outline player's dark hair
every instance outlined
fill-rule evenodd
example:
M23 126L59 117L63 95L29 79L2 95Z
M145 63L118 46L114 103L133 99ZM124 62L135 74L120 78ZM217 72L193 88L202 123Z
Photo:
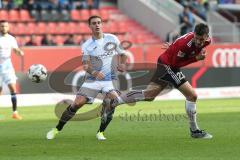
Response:
M100 16L94 15L88 18L88 24L90 25L92 19L97 18L101 19L102 22L102 18Z
M201 36L205 34L209 34L209 28L206 24L202 23L200 23L196 25L194 31L194 33L197 33L195 34Z
M0 20L0 23L6 23L8 21L4 20Z

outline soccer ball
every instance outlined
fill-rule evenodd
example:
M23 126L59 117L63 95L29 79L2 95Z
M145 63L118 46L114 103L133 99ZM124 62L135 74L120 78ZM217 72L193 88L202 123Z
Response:
M39 83L43 81L47 78L47 71L46 67L45 67L41 64L34 64L32 65L31 65L28 71L28 76L31 81L37 83Z

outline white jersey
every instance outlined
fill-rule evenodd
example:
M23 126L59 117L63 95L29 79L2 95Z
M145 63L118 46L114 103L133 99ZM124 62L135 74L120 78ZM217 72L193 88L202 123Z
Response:
M93 37L89 39L82 45L83 57L83 61L89 58L93 67L93 70L97 71L101 71L104 75L104 77L103 81L109 81L115 79L116 79L116 69L117 61L116 55L120 54L124 54L126 52L120 47L120 42L116 36L112 34L103 34L103 37L100 39L94 39ZM92 76L87 74L87 79L94 80L96 79Z
M2 64L6 61L12 61L10 60L11 56L11 53L12 49L17 48L18 48L17 42L15 38L11 35L7 34L6 36L2 36L0 33L0 64Z
M1 87L3 83L8 84L12 83L16 83L16 81L17 77L16 77L15 73L11 60L11 53L12 49L17 48L18 48L17 42L15 38L9 34L5 36L2 36L0 33L0 85Z

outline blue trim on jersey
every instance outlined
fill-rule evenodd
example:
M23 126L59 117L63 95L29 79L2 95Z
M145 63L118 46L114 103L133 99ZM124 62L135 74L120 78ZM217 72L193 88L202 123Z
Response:
M92 37L93 43L95 40L99 40L97 39L96 39L93 35ZM100 39L103 38L105 38L104 32L103 35Z

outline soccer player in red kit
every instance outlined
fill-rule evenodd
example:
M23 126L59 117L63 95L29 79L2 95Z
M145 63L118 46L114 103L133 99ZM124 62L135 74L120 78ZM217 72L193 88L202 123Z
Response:
M118 100L111 100L105 99L105 108L113 108L120 104L126 103L130 103L140 101L152 101L168 84L173 85L177 89L185 96L186 100L185 107L189 120L191 137L196 138L212 138L212 135L200 129L197 124L196 115L196 107L197 95L194 89L189 82L185 79L185 75L181 72L180 68L189 64L205 59L205 47L211 43L211 39L209 37L209 27L201 22L200 24L196 25L194 31L186 34L180 37L174 42L168 46L166 50L159 58L157 64L157 69L155 73L152 78L150 83L146 89L142 91L136 91L138 90L131 91L126 94L121 94L121 102Z

